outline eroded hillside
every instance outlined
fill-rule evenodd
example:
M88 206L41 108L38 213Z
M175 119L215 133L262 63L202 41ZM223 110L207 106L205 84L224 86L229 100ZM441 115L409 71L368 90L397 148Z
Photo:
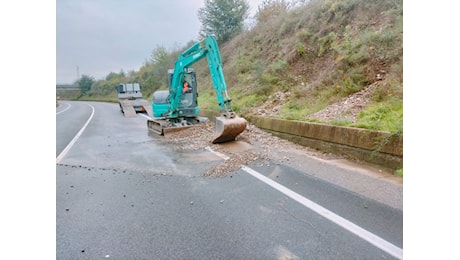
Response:
M235 110L243 114L252 114L299 120L316 121L332 124L345 125L398 132L402 132L403 64L403 50L402 1L374 0L337 0L333 1L313 0L305 4L293 6L282 1L275 1L259 10L257 23L253 28L220 46L226 80L233 102ZM196 67L201 85L201 106L205 109L216 109L211 83L205 62L199 62Z

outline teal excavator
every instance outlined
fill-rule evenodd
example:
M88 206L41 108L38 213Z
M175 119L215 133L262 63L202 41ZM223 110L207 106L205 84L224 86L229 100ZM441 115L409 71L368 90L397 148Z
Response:
M190 66L202 59L206 57L218 103L220 110L220 116L215 118L215 133L211 143L221 143L234 140L242 132L246 129L247 121L243 118L239 117L231 108L231 100L227 92L227 88L222 68L222 62L216 39L212 36L208 36L203 40L196 43L184 52L180 54L173 69L168 70L168 77L169 91L163 90L153 93L152 102L153 118L147 121L148 129L160 135L169 135L174 132L189 128L197 125L201 123L209 121L207 118L198 116L199 112L199 108L197 102L198 95L195 71Z

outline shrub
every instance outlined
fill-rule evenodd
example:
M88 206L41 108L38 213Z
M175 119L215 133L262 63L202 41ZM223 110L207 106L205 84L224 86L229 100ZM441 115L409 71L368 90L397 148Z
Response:
M302 43L297 43L296 47L296 51L299 56L303 56L305 54L306 48L304 44Z
M364 128L376 130L382 130L392 132L402 132L403 126L403 110L402 103L399 102L397 103L384 102L373 105L361 112L358 116L358 122L353 126Z

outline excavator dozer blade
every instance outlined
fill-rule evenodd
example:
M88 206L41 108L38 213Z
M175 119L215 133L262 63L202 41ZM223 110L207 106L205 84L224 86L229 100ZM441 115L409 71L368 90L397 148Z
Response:
M235 139L238 135L246 129L247 123L245 119L238 116L230 119L222 116L218 116L220 117L216 117L215 126L215 134L214 138L212 142L213 144L236 140Z
M176 133L183 130L193 127L194 125L174 126L168 126L168 125L167 121L160 119L157 119L153 120L149 120L147 121L148 127L148 129L154 132L159 135L164 135L162 136L168 137L172 136Z
M148 120L147 122L148 130L150 130L154 132L159 135L163 135L163 127L161 121L153 120Z
M163 128L163 135L166 137L174 136L174 134L180 131L188 129L194 126L192 125L188 125L186 126L177 126L165 128Z

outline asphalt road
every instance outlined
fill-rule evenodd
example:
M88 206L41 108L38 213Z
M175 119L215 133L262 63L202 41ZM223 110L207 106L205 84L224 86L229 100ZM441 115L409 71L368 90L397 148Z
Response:
M159 136L149 135L145 117L124 118L117 104L97 102L79 102L61 101L56 114L56 259L340 259L402 259L403 245L403 213L401 209L383 203L314 176L308 168L300 170L287 164L274 164L269 166L247 165L224 177L216 178L203 177L203 173L224 159L208 150L189 151L166 145ZM333 164L330 171L338 171Z

